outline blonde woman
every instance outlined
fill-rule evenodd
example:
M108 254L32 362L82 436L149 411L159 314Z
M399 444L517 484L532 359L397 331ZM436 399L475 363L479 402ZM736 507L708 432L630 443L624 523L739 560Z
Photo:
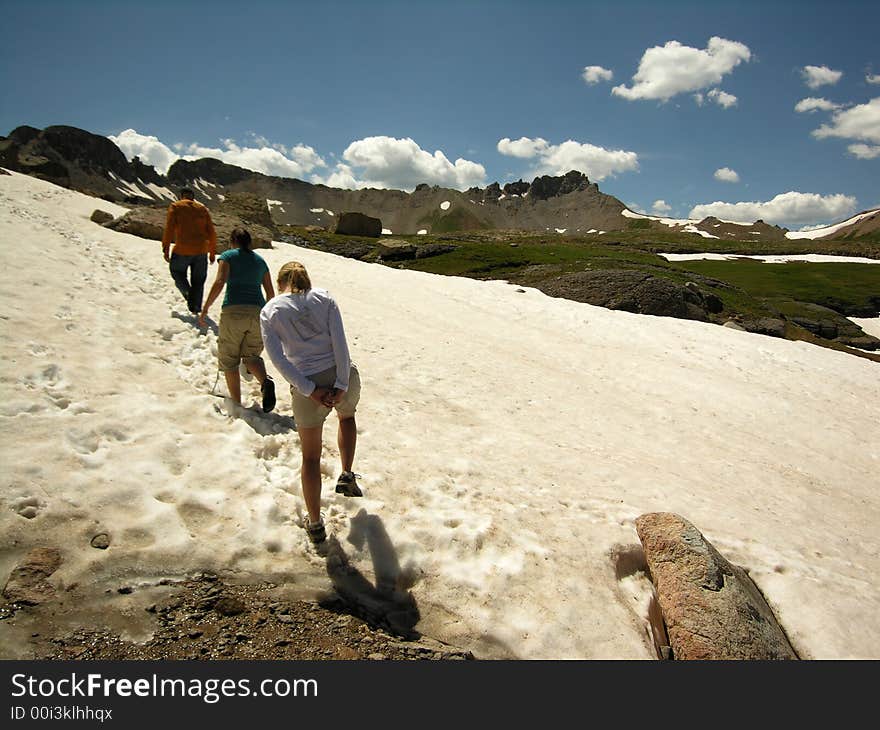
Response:
M288 262L280 269L277 280L279 294L266 304L260 315L261 331L266 351L279 373L290 383L293 410L302 449L301 483L308 516L306 529L312 542L317 545L326 539L326 532L320 512L322 435L323 424L332 409L336 409L339 421L337 438L342 469L335 492L359 498L362 494L352 470L357 438L355 414L360 395L360 376L351 360L340 313L335 301L326 290L313 288L305 267L300 262Z

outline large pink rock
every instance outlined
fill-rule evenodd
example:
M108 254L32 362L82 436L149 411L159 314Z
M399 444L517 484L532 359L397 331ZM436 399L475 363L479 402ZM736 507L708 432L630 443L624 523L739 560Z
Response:
M649 513L636 518L636 525L656 592L674 659L798 659L797 655L762 594L745 571L726 560L689 521L673 513Z

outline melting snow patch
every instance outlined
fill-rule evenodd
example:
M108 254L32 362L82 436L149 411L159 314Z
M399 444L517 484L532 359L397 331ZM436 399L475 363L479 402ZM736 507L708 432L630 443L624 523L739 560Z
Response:
M564 234L566 232L567 228L561 228L563 229L557 228L555 228L555 231L560 234Z
M383 228L381 233L383 234L381 235L391 235L393 234L392 230L385 228Z
M596 233L597 231L597 229L592 228L587 231L588 235L590 233Z
M716 239L720 237L711 234L702 230L691 224L684 227L683 230L684 232L695 233L703 237L708 238Z
M328 215L333 216L334 216L334 212L328 209L325 211Z
M449 209L451 205L450 201L444 201L440 204L440 208L445 211Z
M417 232L417 235L425 235L427 234L427 230L426 229L422 229Z
M310 211L311 213L315 213L319 214L324 212L324 209L322 208L311 208Z

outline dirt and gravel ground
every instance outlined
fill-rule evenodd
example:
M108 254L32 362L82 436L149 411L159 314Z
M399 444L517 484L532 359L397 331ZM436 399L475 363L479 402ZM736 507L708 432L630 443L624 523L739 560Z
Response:
M34 629L29 641L34 659L87 660L188 660L451 660L474 659L471 653L421 635L414 629L419 614L410 593L394 589L363 591L341 577L346 575L345 565L340 565L334 591L316 601L278 599L274 583L232 584L211 573L202 573L180 583L166 582L168 596L144 608L155 628L151 637L142 643L124 640L118 633L86 627L61 629L49 618L48 605L34 607L15 603L0 604L0 621L28 621ZM34 623L34 617L46 611L47 620ZM131 590L121 587L120 594Z

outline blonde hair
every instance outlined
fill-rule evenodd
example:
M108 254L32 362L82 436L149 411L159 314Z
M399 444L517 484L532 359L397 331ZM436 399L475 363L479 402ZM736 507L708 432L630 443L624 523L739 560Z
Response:
M300 262L292 261L283 265L278 274L277 280L279 291L287 289L292 293L303 293L309 291L312 287L309 276L304 266Z

